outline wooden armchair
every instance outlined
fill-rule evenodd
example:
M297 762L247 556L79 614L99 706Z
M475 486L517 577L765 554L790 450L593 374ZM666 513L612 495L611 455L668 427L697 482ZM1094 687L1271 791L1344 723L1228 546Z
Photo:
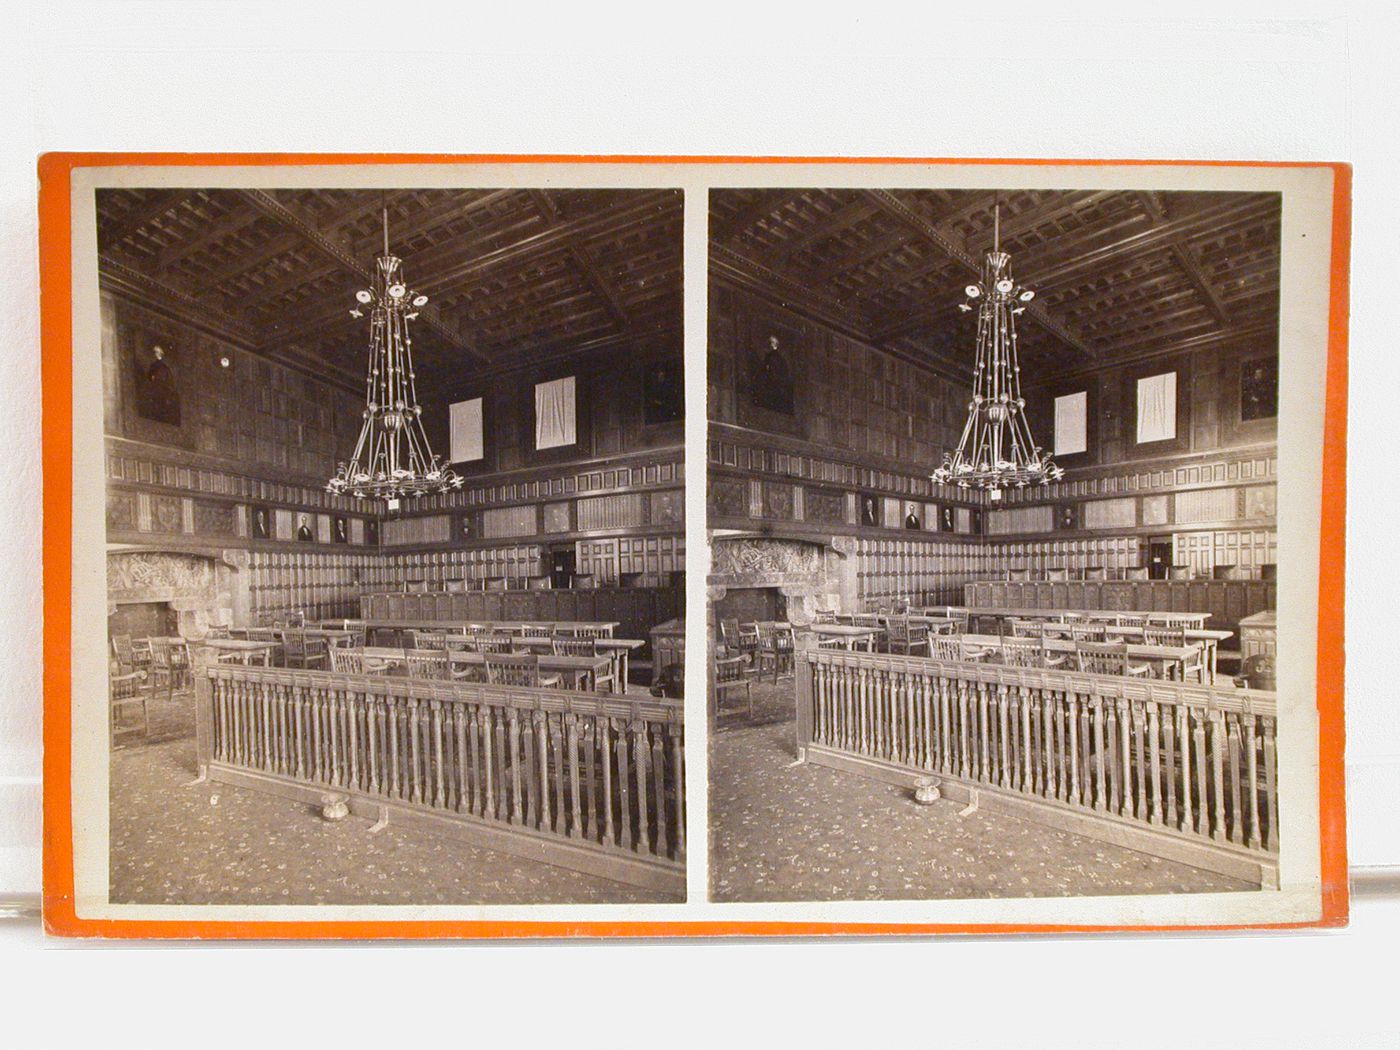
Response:
M1182 649L1191 648L1191 655L1178 662L1175 666L1181 681L1185 681L1188 675L1194 675L1200 684L1205 684L1207 669L1204 645L1188 643L1183 626L1148 625L1143 627L1143 643L1149 645Z
M759 631L757 622L738 623L738 650L741 655L745 656L749 663L749 670L756 674L758 670L758 652L760 641Z
M1129 660L1127 644L1121 642L1103 643L1075 640L1075 651L1077 669L1082 673L1135 677L1146 675L1150 669L1147 665L1132 665Z
M137 669L134 656L131 635L114 635L111 640L112 653L123 673L129 673Z
M509 635L499 634L479 634L474 637L476 651L485 654L508 654L513 652L513 641Z
M1033 638L1039 639L1044 637L1046 625L1044 621L1011 617L1007 621L1011 630L1011 637L1025 639Z
M555 655L567 655L593 657L600 656L595 638L564 637L556 636L552 640L552 650ZM616 658L610 659L608 671L595 672L593 676L593 690L616 692L618 683L618 664Z
M777 682L784 672L791 674L793 652L791 628L780 628L774 621L761 621L755 625L757 632L757 646L755 650L755 672L761 679L766 669L772 668L773 682Z
M732 656L724 655L727 651L720 646L713 661L713 681L716 720L723 712L725 699L730 695L741 692L745 701L749 719L753 718L753 701L750 680L746 674L744 656L737 654Z
M948 661L975 662L981 660L994 651L985 647L970 647L963 636L930 635L928 639L931 647L931 654L934 659Z
M446 648L434 651L423 649L410 649L405 651L407 674L410 679L425 680L447 680L451 677L449 655Z
M485 664L488 683L495 685L558 688L563 680L559 674L542 675L539 668L539 656L533 653L515 654L499 654L491 653L486 655Z
M819 624L835 624L837 621L837 614L835 610L825 609L817 609L815 613L813 622Z
M1069 625L1071 638L1076 642L1105 643L1107 636L1105 623L1093 621L1076 621Z
M1000 662L1007 667L1036 668L1043 666L1044 648L1041 639L1031 638L1006 637L1001 640Z
M929 643L929 635L927 631L913 632L908 618L904 616L894 616L889 618L886 626L888 651L892 654L915 655L917 650L926 656L930 654Z
M132 671L122 674L111 675L109 679L109 714L111 745L115 748L119 733L123 731L120 725L122 709L132 706L139 706L142 720L142 738L149 736L148 692L147 687L148 677L146 671Z
M171 654L171 645L168 639L159 637L146 640L150 647L150 656L147 668L151 695L153 699L156 690L164 684L167 701L173 697L175 676Z
M366 673L364 658L362 648L353 648L341 646L332 648L329 652L331 668L335 673L362 674Z
M329 659L324 640L320 638L308 639L303 629L289 628L283 631L284 658L287 667L303 669L326 669Z

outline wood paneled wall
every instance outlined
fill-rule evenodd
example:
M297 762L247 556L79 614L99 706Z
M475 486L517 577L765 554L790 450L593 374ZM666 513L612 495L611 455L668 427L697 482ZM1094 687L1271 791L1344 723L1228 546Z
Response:
M339 554L310 551L280 552L259 550L251 552L248 566L250 613L253 622L258 623L287 618L290 614L300 612L310 619L358 616L360 593L385 586L386 567L378 554L366 552Z
M248 471L272 473L285 480L306 480L323 485L354 442L364 404L348 391L273 362L113 295L101 296L105 431L110 435L222 458ZM179 425L144 418L137 410L137 385L154 360L153 348L160 344L180 410Z
M838 452L845 452L876 461L922 464L940 462L942 449L958 441L969 393L930 372L722 282L710 281L708 394L710 420L796 437ZM751 395L774 335L779 338L779 351L793 380L794 412L790 415L757 407Z
M984 577L989 570L987 548L983 545L946 541L875 539L862 537L857 541L855 553L858 601L864 609L874 609L903 598L931 605L960 602L964 584Z
M683 376L678 334L668 333L621 350L578 355L543 366L500 372L475 382L465 381L449 394L425 397L423 421L431 444L445 456L449 455L448 408L451 402L480 397L483 401L484 457L476 462L453 464L455 471L468 477L535 468L580 459L615 456L676 446L683 442L683 421L647 423L643 378L652 365L666 364L674 376ZM573 375L576 381L578 443L568 449L534 449L534 384Z

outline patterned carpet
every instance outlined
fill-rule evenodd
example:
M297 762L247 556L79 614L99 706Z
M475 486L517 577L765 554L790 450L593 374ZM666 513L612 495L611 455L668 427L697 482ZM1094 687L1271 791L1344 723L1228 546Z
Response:
M1007 816L977 812L960 817L961 804L945 801L919 807L907 790L814 765L796 765L793 722L767 720L780 706L771 695L761 704L755 690L755 725L730 725L710 738L710 841L711 898L717 901L886 900L1073 896L1249 890L1255 888L1237 880ZM792 685L781 685L791 719Z
M325 822L312 808L262 792L222 785L189 785L195 775L192 695L178 693L169 703L162 697L151 706L151 740L125 735L112 755L110 889L113 902L160 904L495 904L664 902L679 899L393 825L370 835L371 822L353 816L337 823Z

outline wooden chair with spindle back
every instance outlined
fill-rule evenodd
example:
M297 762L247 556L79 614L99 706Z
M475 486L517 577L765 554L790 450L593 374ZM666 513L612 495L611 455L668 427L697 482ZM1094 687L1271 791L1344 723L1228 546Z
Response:
M599 657L599 652L596 638L586 638L555 636L552 640L552 650L555 655L570 656ZM616 662L610 661L608 670L595 672L591 674L594 691L612 691L616 691L618 679L618 668Z
M150 638L136 638L131 641L132 665L135 670L147 670L150 665L152 648Z
M982 647L971 647L963 636L930 635L929 640L933 659L949 661L974 662L982 660L993 650Z
M887 644L889 653L903 655L930 655L928 631L914 631L908 618L904 616L892 616L887 623Z
M542 675L539 666L539 656L533 653L507 654L490 653L484 657L488 683L495 685L556 688L561 684L561 676L557 674Z
M758 652L760 640L757 622L744 622L738 624L738 650L748 661L748 668L751 673L758 673Z
M132 639L129 634L113 635L111 641L112 651L122 673L129 673L137 670L132 645Z
M170 663L172 682L172 688L178 692L193 686L192 669L188 642L182 638L170 643Z
M554 632L553 627L549 625L533 624L522 624L521 637L532 638L549 638Z
M1041 639L1025 637L1002 637L1000 648L1000 662L1007 667L1036 668L1043 666L1044 648Z
M750 680L745 672L744 657L740 654L729 656L723 647L719 647L712 662L716 721L724 712L723 700L734 693L742 693L745 700L749 720L753 719L753 700Z
M1141 615L1120 614L1115 617L1115 623L1118 626L1135 627L1142 627L1148 622L1148 618Z
M168 638L156 637L147 640L150 647L150 659L148 668L150 692L153 699L156 691L164 685L167 700L172 699L174 688L174 671L171 659L171 646Z
M1200 684L1204 684L1207 672L1204 645L1188 643L1185 626L1169 626L1162 624L1145 624L1142 629L1142 640L1145 645L1182 649L1190 648L1191 655L1173 665L1180 680L1185 681L1188 675L1194 675Z
M478 634L474 639L476 652L487 654L507 654L513 652L514 643L512 638L508 635L502 634Z
M366 674L365 665L362 647L356 648L339 646L331 649L329 653L332 671L336 673L353 674Z
M779 676L795 676L795 631L790 625L782 626L775 626L773 637L774 651L776 655L775 674L775 684Z
M328 659L324 638L308 638L304 630L299 628L286 628L282 633L282 637L286 666L290 668L326 670Z
M447 650L405 649L406 672L410 679L425 680L449 680L449 662Z
M131 671L126 673L111 675L109 679L109 717L111 746L115 747L121 728L121 714L124 709L133 706L139 706L142 720L142 738L149 736L150 726L148 704L149 694L147 686L149 674L145 671Z
M1086 642L1101 643L1106 641L1106 626L1103 622L1089 621L1076 621L1069 624L1071 638L1076 642Z
M837 614L835 610L827 609L819 609L815 611L813 622L819 624L833 624L837 623Z
M1039 639L1044 637L1046 625L1044 621L1011 617L1007 619L1011 632L1011 638L1028 638Z
M1127 644L1122 642L1096 642L1075 640L1075 653L1077 669L1082 673L1135 677L1146 675L1150 669L1145 665L1132 665L1129 660Z

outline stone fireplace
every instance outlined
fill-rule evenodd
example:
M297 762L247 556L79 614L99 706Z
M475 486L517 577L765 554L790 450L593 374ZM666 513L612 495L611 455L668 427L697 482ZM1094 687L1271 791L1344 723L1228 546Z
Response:
M246 552L175 549L126 548L107 551L108 618L121 616L122 621L158 618L183 637L203 637L211 624L245 622L237 615L247 602L246 573L241 571Z
M812 622L818 609L842 607L850 546L844 537L831 537L827 542L806 538L761 537L716 535L711 537L711 573L707 582L711 609L721 609L732 592L733 596L727 604L767 610L771 606L777 617L800 625Z

